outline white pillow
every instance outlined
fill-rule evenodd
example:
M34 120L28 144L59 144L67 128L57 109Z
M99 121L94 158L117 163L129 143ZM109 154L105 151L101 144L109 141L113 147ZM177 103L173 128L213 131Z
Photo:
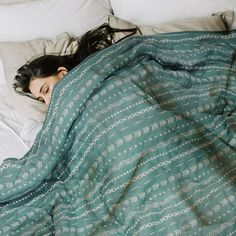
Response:
M219 12L209 16L201 17L194 17L162 23L151 26L136 25L128 21L122 19L113 15L108 15L108 21L109 25L113 28L122 29L135 29L137 26L139 30L134 35L152 35L156 34L172 32L191 31L227 31L231 27L233 19L233 11L226 11L224 12ZM114 36L114 41L116 42L128 35L132 33L128 31L126 32L117 32ZM0 52L1 54L1 49Z
M89 30L102 24L106 19L108 14L111 13L111 9L108 0L41 0L39 1L33 1L12 5L0 5L0 26L1 32L0 37L0 41L23 41L41 37L46 38L53 38L57 35L63 32L69 32L71 35L80 36Z
M14 78L17 73L17 69L33 58L41 56L45 54L70 54L74 53L77 48L78 44L77 40L72 40L67 33L58 35L55 39L47 40L42 38L20 42L0 42L0 57L2 60L6 82L8 86L10 96L10 100L14 109L16 118L20 122L24 124L28 122L28 120L36 120L41 122L45 119L45 115L47 110L47 106L43 103L33 99L17 94L12 87L12 83L14 82Z
M5 5L16 4L23 3L31 1L37 1L35 0L0 0L0 5Z
M232 10L236 12L236 0L163 0L110 0L114 15L123 19L131 22L136 24L152 26L153 25L164 22L193 17L200 17L211 14L215 12L223 11L228 10ZM235 20L233 27L236 28Z
M1 84L2 85L6 86L7 85L4 73L3 63L2 62L0 58L0 85L2 88Z
M0 148L0 164L5 158L14 157L20 157L28 151L30 144L26 144L20 136L20 132L22 124L22 123L16 121L15 117L14 112L11 105L9 103L9 99L8 95L9 95L7 91L6 86L1 84L0 91L0 139L1 143Z

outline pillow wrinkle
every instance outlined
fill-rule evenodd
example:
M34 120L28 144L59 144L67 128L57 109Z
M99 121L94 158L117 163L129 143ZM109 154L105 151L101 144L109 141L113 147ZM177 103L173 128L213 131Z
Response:
M113 15L108 15L108 22L112 28L126 29L130 29L138 27L140 31L137 31L136 35L151 35L159 33L177 32L186 31L227 31L232 24L233 20L234 12L232 11L227 11L223 12L219 12L209 16L188 18L179 20L156 24L152 26L147 26L136 24L132 24L134 23L122 19ZM124 32L116 32L114 39L117 43L121 38L125 37L130 33Z
M59 35L58 35L53 39L37 38L37 39L21 42L0 42L0 57L3 63L4 71L7 80L7 84L11 95L11 99L17 119L23 124L25 131L21 133L24 134L24 139L29 141L34 140L31 131L35 120L35 130L37 130L38 124L40 124L44 121L47 111L47 106L43 103L18 94L13 90L12 85L15 74L16 76L17 69L30 60L46 54L70 54L76 51L78 45L77 41L71 39L69 33L64 33ZM141 31L137 31L136 35L149 35L158 33L191 30L201 30L222 31L226 31L222 18L222 14L226 16L225 19L232 19L232 11L230 12L224 12L217 15L204 17L186 19L179 21L169 22L161 24L157 24L151 27L133 24L133 23L126 21L112 15L108 16L105 22L109 23L111 27L121 29L132 29L137 27ZM115 34L114 40L116 42L130 34L130 32L119 32ZM89 6L90 1L83 7ZM30 126L27 130L27 125ZM27 133L29 134L27 139ZM230 22L228 22L229 26Z
M36 133L32 134L31 129L32 131L33 121L36 121L34 130L38 130L37 127L44 121L47 111L47 106L43 103L39 101L31 99L25 96L20 95L15 92L12 86L13 81L15 76L17 72L17 69L27 62L33 59L46 54L70 54L74 52L77 48L78 44L76 40L72 40L66 32L57 36L54 40L46 39L41 38L23 42L0 42L0 57L2 60L6 81L9 91L10 95L10 99L13 107L16 118L18 122L23 124L23 129L26 130L22 133L25 140L30 141L34 140L33 137ZM27 128L27 125L31 127ZM28 132L28 138L26 137ZM32 122L29 122L30 119Z

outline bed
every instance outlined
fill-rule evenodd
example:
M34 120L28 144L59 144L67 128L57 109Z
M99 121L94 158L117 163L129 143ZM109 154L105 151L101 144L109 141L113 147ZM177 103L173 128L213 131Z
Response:
M208 235L236 235L236 151L235 114L236 92L236 63L235 59L236 41L235 1L176 0L171 2L155 0L144 1L120 0L17 0L2 1L0 3L0 23L2 31L0 38L0 138L0 235ZM127 29L138 27L137 35L120 40L126 34L117 32L115 39L118 43L91 56L75 68L56 86L49 108L40 102L16 94L12 88L12 80L18 68L33 57L49 53L72 53L76 48L76 42L70 40L70 36L78 37L105 22L115 28Z

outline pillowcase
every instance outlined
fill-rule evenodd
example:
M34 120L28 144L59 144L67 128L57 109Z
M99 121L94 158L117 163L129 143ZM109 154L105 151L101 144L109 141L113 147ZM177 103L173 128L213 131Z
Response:
M106 20L108 14L112 14L109 0L0 0L0 24L1 30L0 41L0 59L4 60L4 70L11 96L11 100L13 104L15 113L17 120L23 124L22 136L28 141L32 142L32 133L37 133L38 128L42 123L45 118L47 107L43 104L35 100L33 100L15 93L12 88L12 82L18 68L24 64L34 56L39 56L46 53L59 53L66 48L69 52L75 45L68 45L68 34L55 39L57 35L63 32L68 32L72 35L76 36L80 36L89 30L103 24ZM13 42L26 41L15 44ZM3 78L0 74L2 83ZM40 39L32 40L36 38L42 38ZM1 74L1 64L0 66L0 72ZM48 40L42 39L47 38Z
M107 16L111 11L110 5L107 0L41 0L39 1L29 1L24 3L11 5L0 5L0 26L1 32L0 37L0 41L23 41L38 38L40 37L54 39L59 33L67 32L71 34L71 35L80 36L89 30L102 24L106 20Z
M22 138L18 135L21 128L20 123L16 123L14 115L14 113L8 103L7 94L4 86L2 87L1 85L0 90L0 98L1 96L0 103L0 138L1 142L0 149L0 166L2 161L6 158L13 157L22 157L24 153L28 150L28 145L27 145L23 142Z
M37 1L35 0L0 0L0 5L5 5L16 4L23 3L31 1Z
M215 12L230 10L236 11L236 0L176 0L172 1L154 0L116 0L110 0L114 15L128 21L135 23L135 24L151 26L164 22L172 21L180 19L195 17L200 17L204 16L209 15ZM236 28L235 20L232 28Z
M151 27L148 26L136 25L128 21L122 20L121 18L111 15L108 16L108 22L111 27L121 29L130 29L138 27L139 31L135 34L150 35L160 33L174 32L187 31L224 31L229 30L231 26L234 18L234 11L226 11L224 12L214 13L213 15L204 17L196 17L173 21L174 22L161 23ZM124 32L116 33L114 38L115 42L116 42L129 34L130 33Z
M6 85L6 82L4 73L3 64L1 60L0 61L0 87L2 85Z
M68 34L64 33L53 40L37 39L24 42L0 42L0 57L3 61L4 69L8 86L10 90L11 98L14 108L16 117L23 125L21 136L26 140L32 143L44 120L47 110L47 106L40 102L18 94L12 89L12 85L14 77L18 68L34 57L37 57L44 54L59 53L65 52L67 53L71 53L75 51L77 47L77 42L75 41L70 42ZM188 30L211 30L213 31L226 30L226 27L222 19L222 14L228 19L228 25L232 19L232 12L231 11L220 14L201 18L192 18L177 22L168 23L157 25L154 27L138 26L143 35L148 35L162 32ZM123 20L112 15L108 15L107 20L111 27L123 29L135 28L137 26L129 22ZM117 33L115 36L115 42L127 35L127 33Z
M55 40L48 40L41 38L33 40L22 42L0 42L0 57L3 63L6 80L9 89L10 99L14 108L16 117L18 121L24 125L26 123L30 120L34 120L39 123L44 121L47 110L47 106L43 103L39 101L17 94L12 87L12 84L18 68L25 64L28 61L35 57L38 57L45 54L71 54L76 50L78 45L77 41L71 39L67 33L59 35Z

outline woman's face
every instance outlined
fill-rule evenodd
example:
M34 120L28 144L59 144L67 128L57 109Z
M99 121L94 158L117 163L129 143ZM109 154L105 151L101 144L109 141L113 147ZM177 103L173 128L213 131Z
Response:
M41 78L35 77L30 81L29 88L32 94L39 100L46 103L46 105L49 105L51 99L51 95L54 87L67 73L67 69L64 67L60 67L59 69L58 67L58 71L57 75L50 76Z

